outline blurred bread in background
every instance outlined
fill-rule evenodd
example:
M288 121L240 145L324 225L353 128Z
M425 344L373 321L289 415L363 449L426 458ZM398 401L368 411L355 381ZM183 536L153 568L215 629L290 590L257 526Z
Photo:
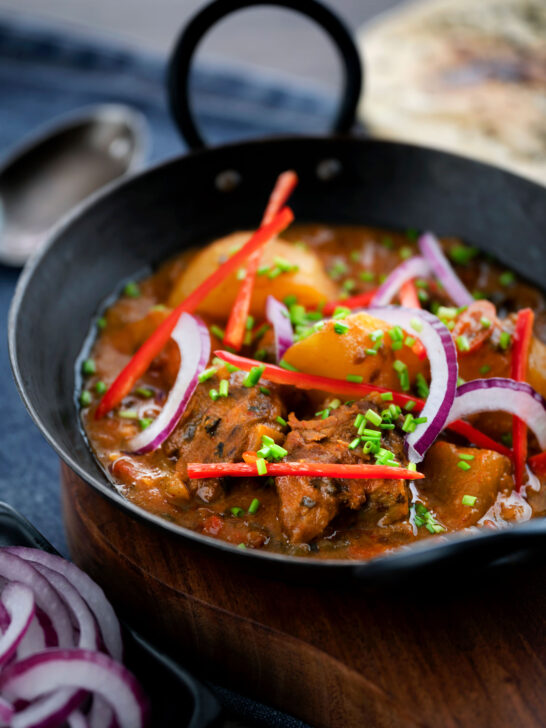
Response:
M377 17L360 31L359 42L366 68L366 85L359 114L374 136L405 141L447 150L498 165L546 185L546 0L416 0Z

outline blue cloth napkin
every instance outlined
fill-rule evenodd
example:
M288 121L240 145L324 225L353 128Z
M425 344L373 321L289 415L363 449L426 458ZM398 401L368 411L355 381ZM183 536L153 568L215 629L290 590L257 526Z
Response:
M20 23L0 18L0 160L26 137L56 117L93 103L120 102L134 106L144 113L151 127L152 142L149 163L182 153L184 146L168 115L164 83L165 61L84 39L76 39L53 29ZM253 136L291 132L316 133L326 130L334 111L334 101L328 94L267 75L227 67L201 66L194 71L192 81L194 106L205 137L213 144ZM9 305L20 271L0 265L0 400L2 404L0 423L0 497L24 514L63 554L68 554L60 513L58 458L42 438L28 416L18 396L9 368L6 328ZM242 718L273 728L305 728L299 721L221 688L215 688L221 700Z

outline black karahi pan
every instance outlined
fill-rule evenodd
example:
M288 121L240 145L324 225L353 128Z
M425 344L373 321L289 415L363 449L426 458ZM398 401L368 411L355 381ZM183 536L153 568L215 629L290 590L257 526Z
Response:
M171 107L183 135L195 151L112 186L75 211L57 227L43 251L24 270L12 304L9 323L10 356L17 385L32 418L60 457L87 483L126 512L127 518L139 518L160 529L167 529L185 543L281 578L309 581L373 582L379 579L397 579L429 566L454 569L491 563L516 553L536 553L546 546L546 519L536 519L502 531L432 539L369 562L315 560L234 548L228 544L178 526L142 510L119 495L93 457L81 429L75 396L77 361L101 308L124 281L148 273L153 266L187 246L198 245L235 230L255 227L277 174L288 168L296 169L301 181L290 203L298 221L373 225L403 229L431 229L440 235L455 235L491 254L543 289L545 277L546 193L543 187L496 168L453 155L421 147L350 136L362 78L358 54L349 33L331 12L314 0L278 0L268 3L245 0L217 0L200 12L181 34L172 58L169 76ZM345 81L340 108L334 126L335 136L322 138L294 137L260 140L206 149L193 120L188 94L188 76L193 52L209 26L234 9L265 4L279 5L305 13L318 22L335 41L344 63Z

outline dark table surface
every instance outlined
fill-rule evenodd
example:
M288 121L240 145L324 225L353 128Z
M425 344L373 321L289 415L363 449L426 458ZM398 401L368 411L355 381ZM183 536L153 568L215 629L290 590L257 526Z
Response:
M133 105L145 114L152 129L152 144L148 164L182 153L184 148L167 113L163 81L164 63L153 57L133 54L115 47L72 39L49 28L14 23L0 17L0 159L36 130L61 115L88 104L112 101ZM287 132L319 132L327 128L335 103L329 96L295 85L279 84L255 74L242 74L223 65L221 69L202 66L195 71L193 84L195 108L207 137L212 143L254 136ZM3 416L0 420L0 498L15 507L34 524L58 550L67 555L59 504L59 466L57 457L41 437L21 403L11 375L7 347L7 319L10 302L20 271L0 265L0 398ZM240 715L268 726L302 726L298 721L218 688L223 701L235 708ZM61 281L59 290L51 295L63 295Z

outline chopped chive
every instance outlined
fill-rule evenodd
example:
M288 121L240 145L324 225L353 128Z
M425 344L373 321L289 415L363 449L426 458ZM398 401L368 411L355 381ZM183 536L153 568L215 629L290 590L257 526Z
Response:
M244 514L244 510L240 507L232 507L231 506L230 511L235 517L239 517L243 515Z
M280 363L279 361L279 366L284 369L288 371L291 371L296 372L299 370L287 362L283 359L281 359Z
M470 506L470 507L474 506L477 500L477 496L467 495L463 495L461 502L463 506Z
M393 247L393 239L388 236L384 236L381 241L381 244L388 249L392 249Z
M151 398L154 394L153 390L147 387L140 387L135 390L137 394L147 399Z
M471 461L475 459L475 456L471 454L461 453L458 454L459 459L464 460Z
M382 434L378 431L367 428L363 428L362 433L359 432L363 438L369 439L375 439L380 440Z
M417 417L419 418L414 418L414 424L418 425L419 424L423 424L427 422L429 418L425 417Z
M347 272L347 265L342 261L336 261L333 265L328 272L329 276L334 279L340 278L343 274Z
M283 272L296 272L299 270L299 266L291 263L291 262L281 257L275 257L274 260L275 265Z
M350 443L348 447L352 450L359 446L360 441L360 437L357 437Z
M86 407L90 405L92 401L92 396L90 392L86 390L85 390L81 392L80 397L80 403L82 407Z
M341 405L341 401L340 400L336 398L329 403L329 407L332 409L336 409Z
M411 257L413 252L411 248L407 246L404 246L398 250L399 254L402 260L406 260Z
M269 269L269 266L266 265L258 267L257 272L258 275L262 276L268 273Z
M251 369L243 380L242 385L248 388L256 385L260 379L262 375L265 370L265 366L262 365L257 367L252 367Z
M362 383L363 381L363 376L359 375L350 374L346 375L346 381L354 383Z
M267 277L271 280L273 280L283 273L282 269L277 266L275 266L269 270L267 274Z
M470 349L470 344L468 339L465 335L461 335L457 337L456 342L458 350L462 352L465 351L469 351Z
M398 351L398 350L402 349L403 343L404 342L400 341L396 340L398 341L393 341L391 345L391 349L394 351Z
M267 473L267 467L265 459L261 458L258 458L256 462L257 470L258 475L266 475Z
M384 336L384 334L383 330L379 329L374 331L369 334L370 338L373 342L377 342L382 340Z
M486 297L485 293L479 290L474 290L472 293L472 295L475 300L481 300L486 298Z
M307 250L308 246L308 245L306 242L302 241L298 241L294 243L294 247L295 247L302 250Z
M409 433L414 431L415 429L414 419L412 415L411 414L407 414L404 420L404 422L402 426L402 430Z
M392 401L393 399L393 393L391 392L385 392L380 395L380 396L382 400L387 401Z
M480 374L484 375L490 372L491 368L491 366L486 364L486 365L481 366L479 370Z
M350 291L354 289L356 285L354 279L346 279L342 284L342 288L346 291Z
M261 386L259 387L259 391L263 394L267 396L270 396L271 392L268 388Z
M319 411L315 413L315 416L318 416L322 418L323 419L325 419L329 416L330 412L329 408L325 408L324 410Z
M395 425L391 423L383 423L378 426L382 429L391 430L395 429Z
M365 420L365 417L363 413L358 413L354 421L354 427L358 429Z
M429 296L427 292L423 289L419 289L418 292L418 298L420 302L425 303L429 300Z
M237 547L239 549L246 550L246 544L242 543L239 543Z
M222 397L227 397L228 395L229 387L229 383L227 379L223 379L220 381L219 388L219 396Z
M107 387L105 383L101 380L96 382L95 387L95 391L100 395L104 394L107 390Z
M484 317L481 317L480 322L483 328L490 328L491 324L491 322L488 318Z
M219 391L213 388L209 390L209 397L214 401L216 401L219 397Z
M438 318L453 319L457 316L458 310L457 308L451 307L439 306L437 313Z
M248 315L247 318L245 326L246 330L248 331L252 330L252 329L254 325L254 318L252 315Z
M123 418L124 419L138 419L138 412L135 410L129 409L127 410L122 410L118 412L119 417Z
M457 387L458 387L465 383L466 381L465 379L459 376L457 378L457 384L456 382Z
M368 420L373 424L377 426L381 424L382 420L381 416L371 409L368 409L365 415L366 419Z
M287 426L287 421L283 418L281 416L277 416L275 421L283 427Z
M248 513L254 515L258 510L260 506L260 502L258 498L254 498L251 503L248 509Z
M414 346L416 342L416 339L413 337L407 336L404 341L404 344L410 348Z
M397 325L396 324L388 333L390 338L393 342L396 341L402 341L403 339L403 331L401 327Z
M415 317L411 319L410 324L413 329L417 332L421 332L423 327L423 323L417 318Z
M354 262L358 262L360 259L360 251L356 250L352 250L350 254L350 259Z
M417 279L414 281L417 288L424 289L428 288L428 281L424 279Z
M512 434L513 433L509 432L505 433L501 436L501 440L507 447L511 448L513 445L513 441Z
M335 333L340 335L345 334L347 333L349 329L349 325L346 323L342 321L336 321L334 324L334 329Z
M198 375L198 380L201 384L202 383L213 377L217 372L217 370L215 367L211 367L207 369L206 369Z
M411 462L407 464L407 469L413 472L416 472L417 468L416 464L412 462Z
M461 470L467 471L471 469L471 468L470 464L462 460L458 462L457 465Z
M392 405L389 405L389 411L391 415L394 419L398 418L401 414L401 410L399 406L394 404L390 404Z
M216 337L221 340L223 340L225 334L223 330L218 326L214 324L210 326L210 330L212 334Z
M151 418L141 418L137 421L140 427L142 431L143 430L150 426L153 421Z
M429 393L429 387L424 377L420 372L416 376L416 387L418 395L422 398L428 397Z
M123 293L127 296L133 298L138 298L140 295L140 288L136 282L129 282L124 286Z
M101 317L97 319L96 323L97 327L100 331L105 329L107 325L107 321L105 317Z
M240 281L244 280L246 276L246 270L243 266L237 270L236 274L236 278L239 282Z
M81 369L84 375L91 375L96 373L96 365L94 360L90 358L83 361Z
M258 349L254 354L254 358L260 361L263 361L267 355L267 351L264 349Z
M478 249L460 244L451 248L449 252L449 256L453 262L463 265L468 264L478 253Z
M505 287L510 285L514 283L515 281L515 274L510 271L504 271L499 277L499 283L503 286Z
M297 296L293 294L290 294L283 299L283 301L288 308L293 305L298 303L297 302Z
M413 400L411 400L404 405L404 409L407 411L412 411L414 408L416 404L417 403Z
M511 336L508 332L504 331L502 331L500 335L499 341L499 345L501 349L505 350L510 346L511 340Z
M337 306L334 311L332 318L338 320L346 318L346 316L350 314L351 310L347 307Z
M359 278L364 282L373 282L375 278L375 274L371 271L361 271L358 275Z

